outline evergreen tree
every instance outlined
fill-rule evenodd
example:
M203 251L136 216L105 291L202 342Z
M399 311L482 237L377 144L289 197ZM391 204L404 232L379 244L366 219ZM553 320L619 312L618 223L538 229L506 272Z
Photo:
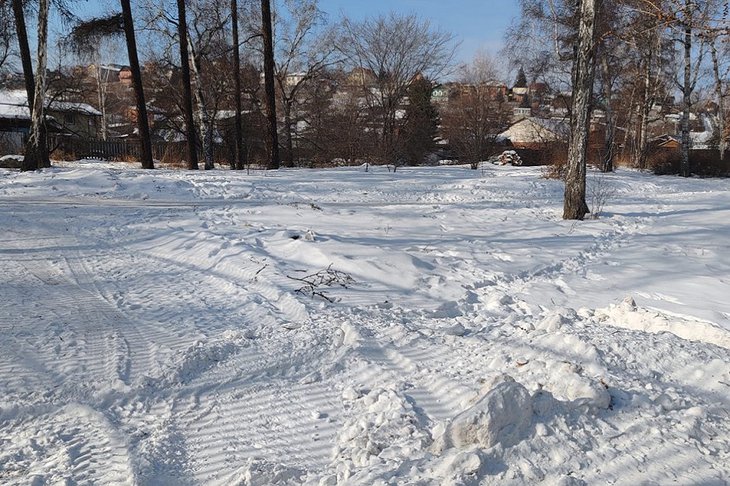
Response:
M410 165L415 165L423 161L425 156L435 150L435 139L439 122L439 114L431 99L433 87L431 81L419 75L410 85L407 92L408 102L405 112L405 121L403 143L402 159Z
M524 71L521 67L518 72L517 79L516 79L514 87L521 88L526 88L527 86L527 79Z

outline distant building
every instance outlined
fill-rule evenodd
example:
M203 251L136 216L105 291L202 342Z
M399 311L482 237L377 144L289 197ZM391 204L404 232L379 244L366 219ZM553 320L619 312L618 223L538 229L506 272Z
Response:
M95 138L99 135L101 113L93 107L85 103L49 100L46 106L45 115L49 128L49 132L80 138ZM31 120L30 111L28 107L26 91L22 90L0 91L0 147L3 151L16 153L21 150L30 131Z
M512 145L518 148L535 149L539 149L544 147L548 144L561 143L567 142L569 135L569 125L567 119L550 119L534 117L528 117L514 123L499 136L510 141Z

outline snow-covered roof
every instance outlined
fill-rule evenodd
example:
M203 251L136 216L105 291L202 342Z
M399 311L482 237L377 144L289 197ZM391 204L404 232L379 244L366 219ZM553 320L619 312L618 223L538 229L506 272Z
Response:
M499 136L510 140L514 143L525 143L544 142L562 140L566 140L569 135L569 128L568 121L562 118L558 119L552 118L527 117L513 124Z
M707 149L712 148L713 140L715 137L715 122L714 117L706 114L701 114L700 118L703 124L704 130L701 132L690 132L692 147L696 149Z
M28 107L26 91L22 90L8 90L6 91L0 91L0 117L14 119L30 119L30 113ZM52 100L46 100L46 108L54 111L80 113L92 116L101 116L101 112L89 104L83 103Z

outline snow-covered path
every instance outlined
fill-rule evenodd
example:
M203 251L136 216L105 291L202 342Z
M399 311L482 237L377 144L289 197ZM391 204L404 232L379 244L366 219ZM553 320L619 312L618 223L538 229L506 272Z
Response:
M611 190L602 219L577 223L560 220L561 184L539 178L538 168L491 168L486 174L457 167L404 170L394 174L381 170L282 171L249 176L227 172L138 171L97 163L27 174L0 173L0 484L434 484L729 484L730 466L730 181L660 178L628 171L608 176L600 183ZM452 430L486 401L492 404L490 427L480 443L461 444ZM304 281L336 276L335 286L314 286L324 298L308 296ZM520 402L522 386L531 394Z

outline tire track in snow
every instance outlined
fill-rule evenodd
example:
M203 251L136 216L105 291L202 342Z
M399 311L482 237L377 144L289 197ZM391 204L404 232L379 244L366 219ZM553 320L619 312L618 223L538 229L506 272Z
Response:
M347 319L343 325L349 335L349 353L361 358L366 363L354 378L361 384L370 388L388 382L406 382L406 394L412 398L420 409L433 421L443 420L452 416L455 410L461 409L464 402L473 397L475 391L466 387L439 371L444 365L440 360L449 359L449 348L439 350L441 355L434 353L433 343L427 343L428 349L419 347L419 338L401 339L378 332L376 323L382 325L381 316L369 315L360 319L351 314L340 319Z
M49 484L86 484L115 486L136 484L136 472L130 460L130 456L125 437L119 434L103 414L87 406L73 403L52 411L38 411L34 417L21 422L22 431L18 433L16 428L14 440L4 444L0 453L0 463L4 466L0 473L0 479L4 485ZM10 426L14 424L0 422L0 436L5 425Z

